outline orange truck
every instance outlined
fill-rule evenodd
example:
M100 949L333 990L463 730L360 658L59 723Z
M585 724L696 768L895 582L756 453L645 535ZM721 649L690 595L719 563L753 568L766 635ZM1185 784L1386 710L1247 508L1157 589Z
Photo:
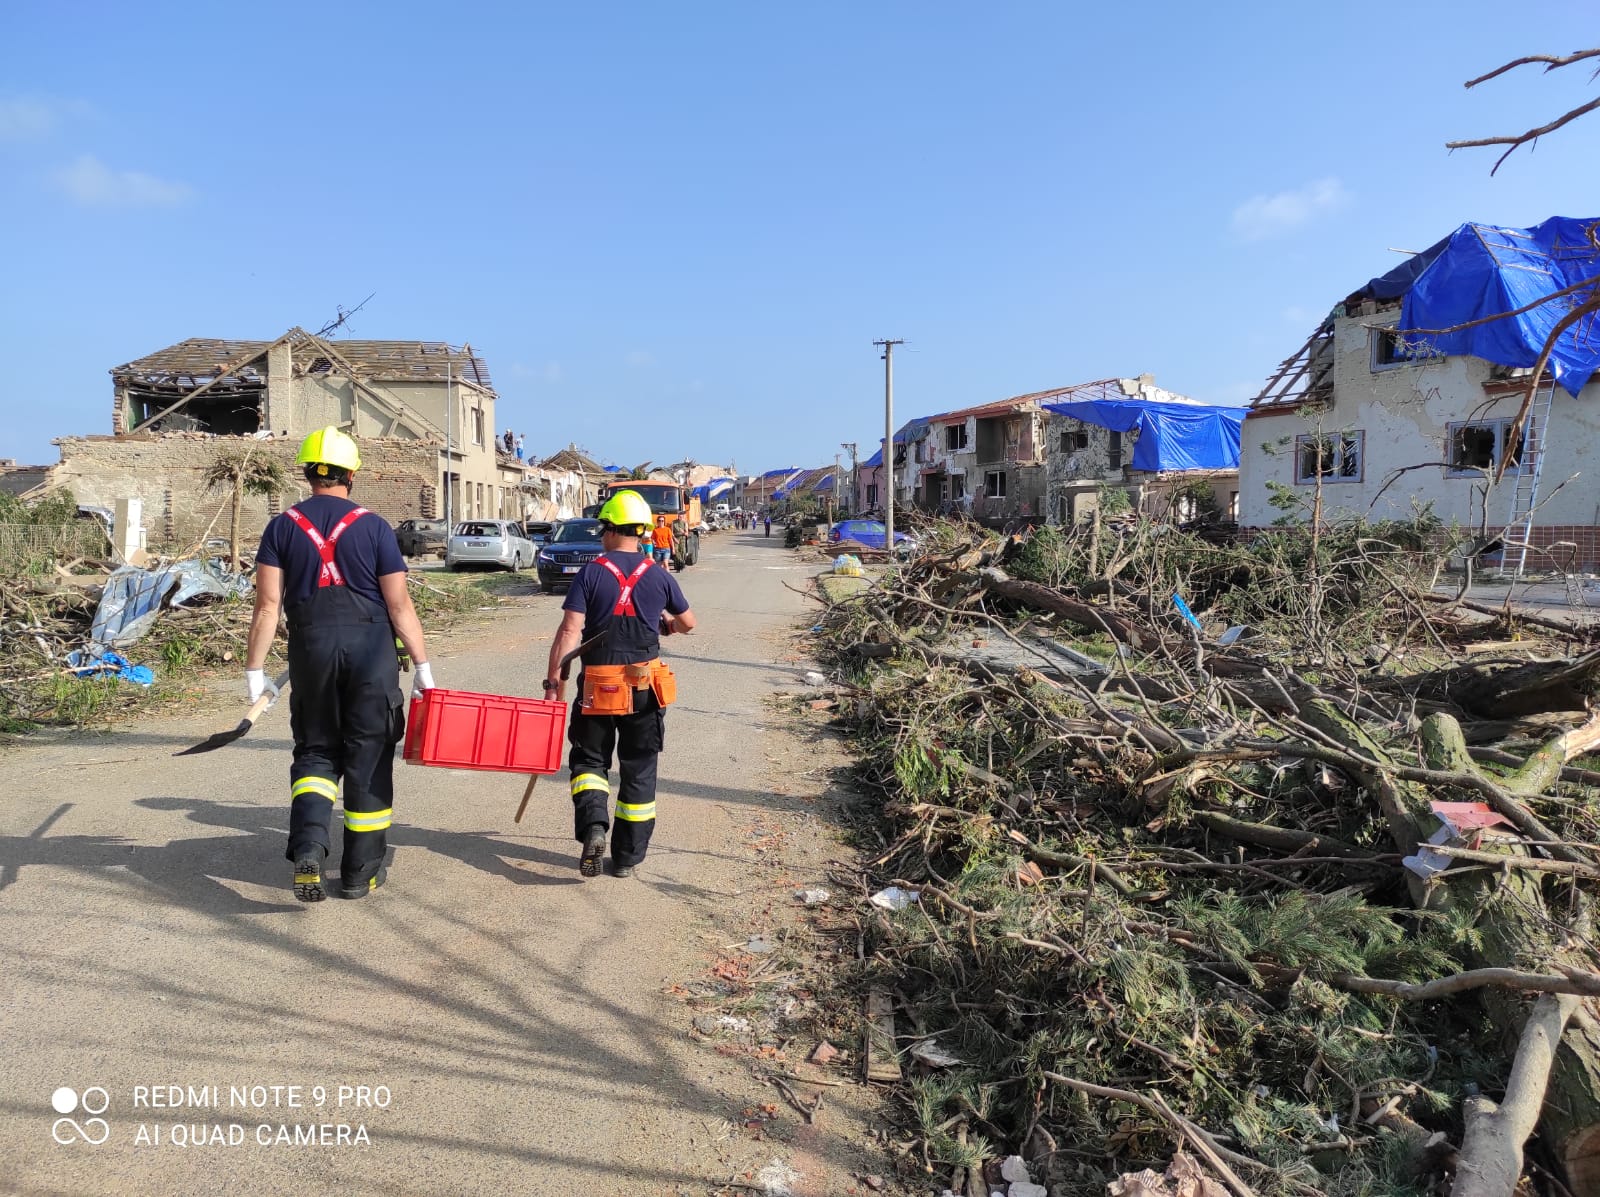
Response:
M653 480L618 480L606 482L601 490L600 501L601 506L617 491L631 490L639 494L649 506L659 525L665 519L673 529L672 563L681 570L697 563L700 545L698 529L702 519L701 504L690 488L671 481Z

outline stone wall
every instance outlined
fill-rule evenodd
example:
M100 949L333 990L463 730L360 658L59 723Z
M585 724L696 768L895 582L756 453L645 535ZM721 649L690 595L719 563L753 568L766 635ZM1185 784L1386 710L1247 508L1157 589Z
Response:
M69 437L56 440L62 461L51 469L49 485L70 489L79 503L113 508L120 497L142 498L147 541L152 550L193 551L209 537L227 538L231 494L206 490L202 475L221 451L250 445L280 461L290 487L280 496L245 496L241 526L247 532L246 543L252 545L270 517L310 493L294 460L299 445L296 438L260 440L191 433ZM440 445L430 441L388 439L360 441L363 469L358 473L352 498L393 523L405 518L437 516L440 502L437 492Z

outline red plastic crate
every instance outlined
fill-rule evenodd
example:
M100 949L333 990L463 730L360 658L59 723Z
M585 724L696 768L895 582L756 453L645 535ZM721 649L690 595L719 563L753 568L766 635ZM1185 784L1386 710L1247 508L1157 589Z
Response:
M442 767L536 774L553 774L561 768L567 706L564 702L433 688L412 699L405 741L404 758L409 763Z

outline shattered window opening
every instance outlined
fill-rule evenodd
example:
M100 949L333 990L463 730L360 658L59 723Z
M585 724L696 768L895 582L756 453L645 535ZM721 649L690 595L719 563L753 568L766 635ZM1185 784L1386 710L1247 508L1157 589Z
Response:
M1006 497L1007 474L1002 471L990 471L985 474L984 495L988 498L1002 498Z
M1395 327L1370 329L1369 336L1371 361L1370 368L1373 373L1416 363L1424 355L1418 347L1408 344Z
M1357 431L1323 436L1305 435L1296 437L1296 483L1302 485L1314 484L1320 479L1322 483L1361 482L1363 477L1364 432Z
M1511 424L1511 420L1494 420L1471 423L1456 423L1448 425L1447 477L1468 477L1481 478L1486 471L1492 470L1501 459ZM1516 471L1520 465L1524 440L1520 436L1511 449L1511 459L1508 465L1509 470Z

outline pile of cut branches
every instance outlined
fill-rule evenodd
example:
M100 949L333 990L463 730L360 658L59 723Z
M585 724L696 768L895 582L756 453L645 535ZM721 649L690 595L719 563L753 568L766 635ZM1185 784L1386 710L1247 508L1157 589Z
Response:
M1581 758L1600 742L1600 721L1588 717L1600 670L1587 628L1469 606L1435 590L1447 545L1426 523L1280 531L1243 546L1215 545L1164 526L1096 523L1003 539L962 524L921 529L922 557L824 613L821 651L845 690L868 784L883 797L871 882L918 894L903 910L875 910L864 926L870 985L895 993L913 1134L906 1156L959 1194L989 1194L996 1158L1020 1152L1057 1193L1100 1194L1120 1174L1163 1165L1180 1149L1234 1194L1600 1193L1600 975L1591 924L1600 860L1600 815Z

